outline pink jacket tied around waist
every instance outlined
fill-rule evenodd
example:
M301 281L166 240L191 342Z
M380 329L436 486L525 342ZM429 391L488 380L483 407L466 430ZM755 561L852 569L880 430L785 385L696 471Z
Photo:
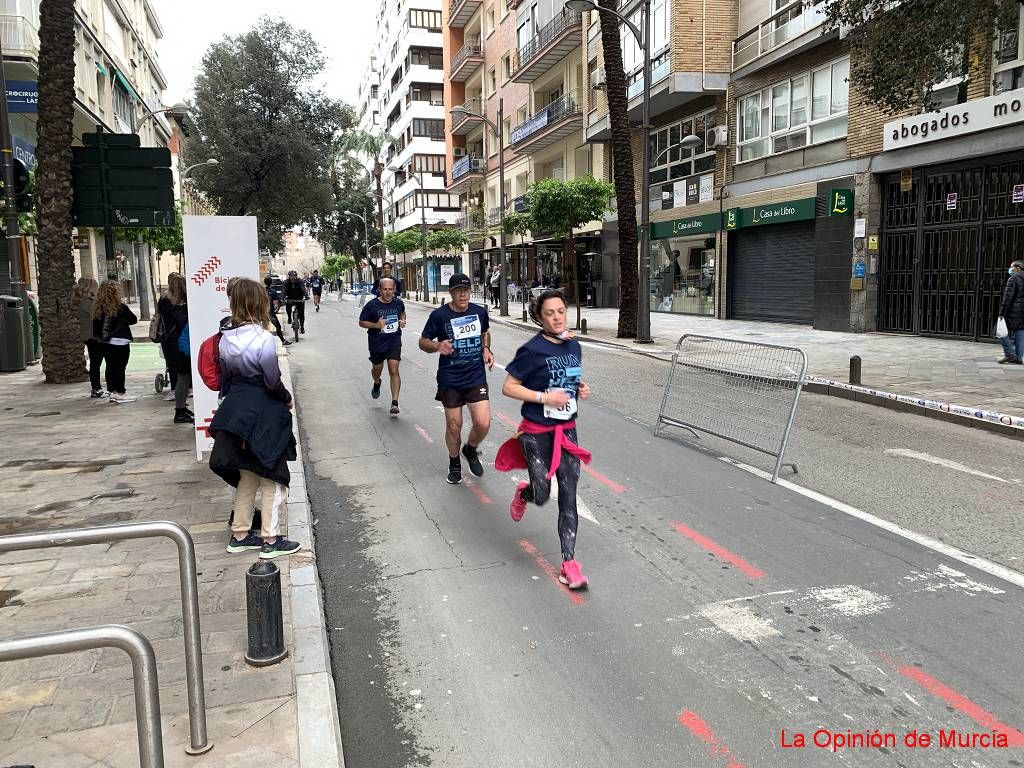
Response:
M554 475L560 464L561 454L563 448L586 464L590 463L592 457L590 452L574 443L565 436L565 429L574 426L575 422L553 426L546 426L534 423L524 419L520 422L515 435L501 445L496 455L494 464L496 469L503 472L528 467L518 439L521 434L540 434L554 432L555 434L549 471L546 476L549 480Z

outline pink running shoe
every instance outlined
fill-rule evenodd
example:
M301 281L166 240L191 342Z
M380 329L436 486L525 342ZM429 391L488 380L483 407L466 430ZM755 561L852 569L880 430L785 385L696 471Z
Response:
M562 584L567 585L569 589L575 590L587 587L588 583L588 579L581 573L579 563L574 559L562 562L559 580Z
M517 486L509 506L510 517L514 522L519 522L525 514L527 502L521 498L521 492L528 487L528 482L520 482Z

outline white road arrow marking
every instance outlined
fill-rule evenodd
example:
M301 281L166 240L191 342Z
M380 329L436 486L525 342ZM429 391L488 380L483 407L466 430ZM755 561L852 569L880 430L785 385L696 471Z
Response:
M1009 480L973 469L961 463L908 449L896 448L884 450L887 455L904 457L921 461L944 467L955 471L1002 483L1009 483Z

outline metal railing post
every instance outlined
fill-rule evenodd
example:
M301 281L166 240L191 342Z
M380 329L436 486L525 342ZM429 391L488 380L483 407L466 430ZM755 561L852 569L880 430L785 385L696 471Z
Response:
M157 668L154 651L148 639L136 630L120 625L104 625L0 640L0 662L60 654L107 647L119 648L128 654L132 663L140 768L163 768L164 762Z
M207 728L195 549L192 538L185 528L171 520L19 534L0 536L0 554L29 549L78 546L160 536L170 538L177 544L184 636L186 675L190 730L190 744L186 749L187 754L198 755L209 751L213 745L208 739Z

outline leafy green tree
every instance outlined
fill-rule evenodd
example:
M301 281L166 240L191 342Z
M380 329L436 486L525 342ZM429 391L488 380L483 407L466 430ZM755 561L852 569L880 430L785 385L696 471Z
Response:
M331 254L326 258L320 271L323 276L329 280L339 279L345 273L354 269L356 262L352 256L345 254Z
M357 261L367 257L366 246L367 240L371 243L381 242L382 231L375 227L371 218L368 239L362 221L357 217L343 215L346 210L358 213L365 217L374 206L374 199L368 190L369 180L364 169L354 160L346 157L342 159L332 171L331 182L334 200L333 210L328 214L318 217L311 223L312 233L318 240L327 244L330 250L339 253L351 253Z
M990 55L992 38L997 30L1015 31L1018 27L1020 0L836 0L825 6L828 29L848 29L846 37L851 47L851 80L870 102L878 103L893 114L930 106L930 86L963 72L979 70L978 59Z
M383 201L384 197L381 179L384 168L382 157L385 151L395 140L391 135L384 131L373 133L359 130L351 133L342 141L341 146L342 151L351 155L361 156L373 163L372 174L374 180L378 215L377 222L377 228L382 231L384 226L383 213Z
M325 58L308 32L293 27L282 19L262 17L251 31L235 36L227 36L207 49L195 84L191 115L196 128L187 142L187 156L218 159L217 169L190 180L223 215L255 214L259 220L261 245L279 252L283 233L288 229L327 215L333 210L330 174L335 148L354 122L353 109L327 97L317 85L325 67Z
M427 241L428 249L433 250L440 250L450 253L461 251L467 245L467 237L464 231L460 229L451 227L446 227L431 231L428 236Z
M578 269L575 252L573 230L589 222L601 219L610 208L610 202L615 193L615 188L612 184L589 177L579 177L568 181L546 178L532 185L527 192L530 219L537 230L549 232L567 239L569 244L568 252L572 254L574 267L573 272L574 293L576 298L576 327L580 326L581 312L579 298Z
M423 243L422 236L419 228L415 228L397 232L386 233L383 238L383 242L387 251L393 254L401 255L403 264L403 275L404 273L404 267L407 260L407 254L422 250Z

